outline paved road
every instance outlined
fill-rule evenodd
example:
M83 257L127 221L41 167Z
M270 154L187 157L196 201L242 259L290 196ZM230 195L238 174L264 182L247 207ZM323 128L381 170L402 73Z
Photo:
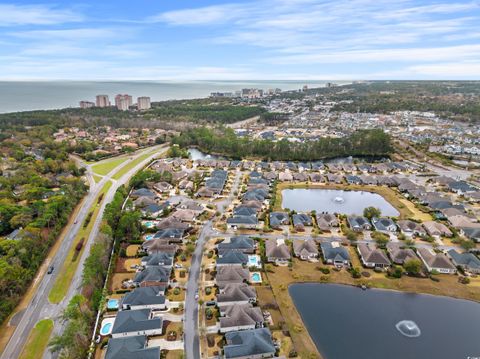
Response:
M198 323L199 319L199 307L195 295L199 288L199 281L204 244L211 237L219 234L212 228L213 223L210 219L203 226L197 241L194 253L193 254L190 268L185 301L184 341L185 345L185 354L187 359L200 359L200 352L199 329ZM237 170L233 184L228 197L217 203L217 208L221 216L228 207L235 197L234 193L238 190L242 173Z
M84 262L88 256L92 244L98 233L105 205L113 199L116 189L123 184L127 183L130 178L153 158L164 152L166 148L153 154L136 166L117 181L110 177L121 168L153 148L149 148L131 156L131 160L127 160L115 169L111 174L107 175L97 184L92 183L91 179L90 166L85 166L87 170L87 177L92 186L76 216L77 223L71 223L67 225L68 232L50 263L55 266L55 270L51 275L41 274L39 279L40 283L28 306L21 315L21 320L16 320L17 326L0 359L9 359L18 358L21 352L30 332L39 320L49 318L55 320L54 333L62 332L63 324L60 320L60 316L72 296L79 292ZM86 244L77 269L65 299L60 304L51 304L48 300L48 295L56 280L58 272L66 258L70 248L90 209L104 185L109 179L114 183L104 197L100 210ZM51 354L47 349L43 358L50 358ZM160 149L161 145L154 147Z

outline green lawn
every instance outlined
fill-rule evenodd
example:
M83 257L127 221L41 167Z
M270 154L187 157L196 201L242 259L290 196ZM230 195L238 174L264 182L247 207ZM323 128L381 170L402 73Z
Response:
M155 152L159 151L158 150L154 150L154 151L147 152L143 154L134 160L132 160L127 164L115 173L112 177L113 179L117 180L119 179L133 168L150 156Z
M123 156L118 158L113 158L109 160L106 160L92 166L92 169L94 173L98 174L103 176L106 175L123 163L129 158L125 156Z
M93 177L93 178L95 182L96 183L100 182L103 177L94 174Z
M60 303L65 296L70 286L71 281L77 269L79 260L85 246L84 246L76 258L75 255L75 247L82 237L85 238L84 243L85 244L91 231L98 214L100 208L100 204L98 204L98 199L101 194L106 194L112 185L112 181L108 181L103 187L95 202L89 210L89 212L93 211L93 214L86 228L82 227L75 238L54 285L51 290L48 298L51 303L56 304Z
M45 319L38 322L37 323L29 335L27 342L19 358L22 359L32 359L41 358L48 344L50 336L52 332L54 322L50 319Z

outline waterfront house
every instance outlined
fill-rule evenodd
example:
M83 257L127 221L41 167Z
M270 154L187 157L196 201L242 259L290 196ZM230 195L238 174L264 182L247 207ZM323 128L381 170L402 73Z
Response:
M255 303L257 299L256 289L245 283L226 283L223 287L219 288L219 292L217 295L217 305L220 307L231 305L239 305L244 304Z
M384 251L371 244L367 243L359 243L357 246L357 250L360 255L360 258L363 265L368 268L383 268L390 267L391 263Z
M165 290L165 286L151 286L149 287L143 287L135 288L133 291L126 293L124 297L122 298L120 307L124 310L153 309L151 310L163 310L167 307L168 303L164 295Z
M397 231L397 227L395 223L392 219L386 217L376 218L378 217L373 217L372 219L372 223L376 231L381 232L387 234L391 233L395 233Z
M116 338L141 335L150 336L161 335L162 333L163 321L161 317L154 317L153 312L149 309L142 309L138 310L126 310L118 312L115 318L111 334L112 338Z
M452 261L455 266L460 267L467 272L476 274L480 274L480 259L470 252L460 253L453 249L452 249L447 252L447 255Z
M449 274L456 274L456 269L454 265L453 265L445 254L441 253L434 253L431 249L423 248L418 248L417 251L418 255L426 267L429 272L435 271L440 273Z
M334 214L326 213L318 213L317 215L316 213L317 224L320 230L325 231L331 231L334 227L338 227L339 226L339 222L337 218Z
M287 265L291 258L290 250L285 243L283 239L268 239L265 243L265 252L268 262L274 263L278 265Z
M372 227L368 219L362 216L347 216L347 221L350 227L353 231L358 232L365 230L371 230Z
M283 171L285 172L280 172L278 177L279 179L279 181L285 182L289 182L293 181L293 176L291 172L289 171Z
M220 332L225 333L233 331L246 330L262 327L264 323L264 319L262 311L260 307L254 307L250 304L245 304L241 305L229 305L221 308L220 313L221 317L219 318L220 324Z
M403 248L401 243L395 242L389 242L386 246L387 251L390 256L391 260L392 258L393 263L402 265L406 262L411 259L417 259L417 257L415 253L412 249L408 248Z
M295 230L299 231L303 231L305 230L305 226L312 226L313 224L312 218L310 215L303 213L296 213L292 215L292 220Z
M349 267L351 262L349 253L347 249L341 245L341 243L337 241L331 241L326 242L322 242L321 247L322 253L325 263L332 264L337 267Z
M269 221L271 229L272 228L278 229L282 227L283 226L288 226L290 222L289 216L288 213L284 212L271 212L269 216Z
M259 328L257 329L247 330L241 331L237 331L226 333L225 338L226 344L223 349L225 359L251 359L270 358L275 355L276 349L272 339L271 331L267 328Z
M302 260L315 261L318 257L319 253L316 242L312 239L302 240L304 239L297 239L293 241L293 248L295 256Z

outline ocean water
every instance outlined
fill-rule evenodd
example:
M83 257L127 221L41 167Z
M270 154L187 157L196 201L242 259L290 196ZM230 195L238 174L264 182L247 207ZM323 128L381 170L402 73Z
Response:
M0 81L0 113L34 110L56 109L70 107L77 107L80 100L95 101L96 94L108 94L112 103L116 94L123 93L132 95L135 103L138 96L149 96L154 101L177 99L184 99L201 98L209 96L211 92L231 92L245 88L261 88L265 90L271 88L279 88L283 90L295 90L307 85L312 88L324 86L327 81L199 81L184 82L164 81L20 81L16 82L8 81Z

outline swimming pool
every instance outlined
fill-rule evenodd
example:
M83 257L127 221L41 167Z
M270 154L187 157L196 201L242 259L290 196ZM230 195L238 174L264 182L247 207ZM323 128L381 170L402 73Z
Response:
M149 234L145 236L145 240L148 241L153 239L154 238L154 234Z
M156 226L157 222L158 221L144 221L143 220L142 225L148 228L152 228Z
M258 272L254 272L250 274L250 282L253 283L261 283L262 281L261 273Z
M100 335L105 336L110 335L112 331L115 318L105 318L102 322L101 324Z
M260 268L261 265L260 258L258 255L249 255L248 258L248 263L249 267L253 267Z
M107 303L107 309L111 309L112 310L114 309L118 309L119 305L119 301L116 299L109 299Z

